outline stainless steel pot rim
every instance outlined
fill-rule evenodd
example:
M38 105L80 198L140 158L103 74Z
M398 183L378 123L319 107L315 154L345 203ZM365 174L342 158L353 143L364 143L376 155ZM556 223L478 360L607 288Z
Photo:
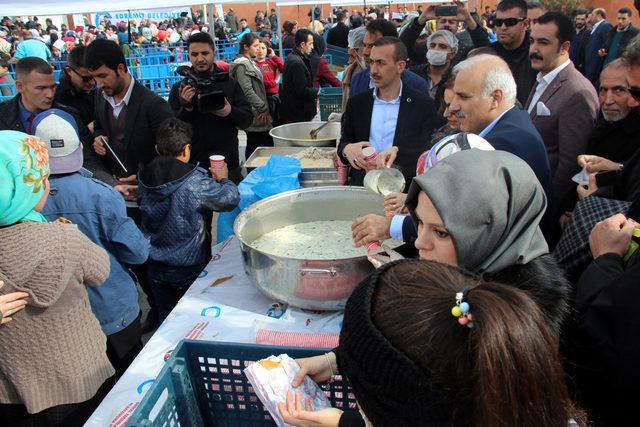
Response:
M256 202L252 205L240 213L235 219L233 229L236 236L240 241L244 245L259 253L269 257L280 258L285 258L277 255L261 251L252 246L250 243L245 241L239 231L239 222L243 220L247 216L251 215L254 211L259 210L261 206L265 205L279 199L283 199L300 194L313 193L323 193L339 191L346 192L359 192L368 193L364 187L354 186L324 186L322 187L314 187L292 190L274 195ZM288 260L305 261L342 262L346 260L355 260L366 259L365 255L357 257L330 259L286 258Z
M330 141L334 141L340 136L338 131L337 135L326 135L333 128L338 126L330 124L321 131L316 139L313 139L308 136L308 132L306 132L307 137L304 138L288 136L279 134L280 131L290 128L299 127L303 128L308 126L309 131L318 127L326 122L319 121L317 122L300 122L281 125L271 129L269 133L271 137L286 140L294 140L303 143L316 143Z

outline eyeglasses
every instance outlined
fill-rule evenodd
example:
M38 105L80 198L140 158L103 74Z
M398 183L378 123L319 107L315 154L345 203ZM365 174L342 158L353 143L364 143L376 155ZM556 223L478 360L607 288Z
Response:
M508 27L512 27L525 20L527 18L508 18L504 19L496 18L494 21L496 27L500 27L504 24Z
M634 86L629 86L627 89L630 95L638 102L640 102L640 87Z
M81 78L84 83L88 83L94 80L95 79L91 76L85 76L80 74L76 69L72 67L67 67L71 70L77 75Z

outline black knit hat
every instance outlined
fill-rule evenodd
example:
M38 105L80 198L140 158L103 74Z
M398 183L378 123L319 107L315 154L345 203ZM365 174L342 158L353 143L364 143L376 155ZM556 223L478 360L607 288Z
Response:
M418 426L422 425L437 426L452 425L454 419L466 418L459 413L460 403L455 401L453 391L448 392L441 386L435 383L429 372L417 365L404 354L395 348L383 335L373 322L372 317L373 298L378 281L382 274L390 268L400 263L411 262L421 262L416 260L403 260L387 264L374 272L370 277L362 281L353 292L346 305L338 352L338 358L341 372L348 378L360 407L374 426Z

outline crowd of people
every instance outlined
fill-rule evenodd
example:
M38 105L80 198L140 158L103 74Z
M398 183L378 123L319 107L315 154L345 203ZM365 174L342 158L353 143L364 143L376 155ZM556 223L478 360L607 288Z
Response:
M342 86L342 107L329 118L342 123L334 160L337 167L348 168L348 184L361 186L368 170L398 168L408 184L405 192L384 197L385 216L370 214L353 220L353 245L360 246L391 238L405 242L400 248L369 255L376 271L356 288L346 305L339 347L319 357L298 360L301 368L293 387L307 374L320 383L345 374L358 402L358 413L333 408L316 412L292 393L279 409L291 425L579 425L614 426L634 424L633 402L640 378L638 328L632 311L640 280L640 36L630 20L638 11L620 8L613 26L603 9L575 10L570 16L524 0L503 0L480 15L458 0L443 10L431 4L414 12L382 6L358 12L335 8L328 20L314 7L306 28L293 21L282 22L284 52L276 52L271 31L279 25L275 12L258 11L252 28L231 9L213 22L212 34L193 16L160 23L144 22L69 29L3 18L0 28L0 80L15 79L17 94L0 105L0 419L8 425L81 425L142 348L142 335L164 320L211 258L212 213L232 210L239 204L243 162L257 147L273 145L269 132L275 125L314 120L322 86ZM126 47L157 42L168 44L185 41L190 73L173 86L166 101L129 73ZM339 80L323 56L328 45L347 49L349 61ZM239 44L234 61L216 61L216 40L232 38ZM152 309L143 323L136 285L140 285ZM54 79L51 56L64 61L59 84ZM239 129L248 138L244 156L239 151Z

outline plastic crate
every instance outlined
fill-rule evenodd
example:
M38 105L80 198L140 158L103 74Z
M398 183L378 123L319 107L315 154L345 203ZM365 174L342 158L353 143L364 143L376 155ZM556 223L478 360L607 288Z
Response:
M327 49L325 54L330 54L332 57L332 65L340 67L347 67L349 57L348 50L344 48L332 45L327 45Z
M250 363L274 355L285 353L294 358L309 357L324 353L326 349L310 349L201 341L183 340L179 344L151 387L128 421L127 426L233 426L250 427L275 426L274 422L254 392L243 371ZM345 379L339 378L325 387L325 392L334 407L347 411L357 411L355 398Z
M332 88L321 88L318 97L318 101L320 112L320 119L323 121L327 121L330 114L334 112L339 113L341 112L342 104L342 88Z

